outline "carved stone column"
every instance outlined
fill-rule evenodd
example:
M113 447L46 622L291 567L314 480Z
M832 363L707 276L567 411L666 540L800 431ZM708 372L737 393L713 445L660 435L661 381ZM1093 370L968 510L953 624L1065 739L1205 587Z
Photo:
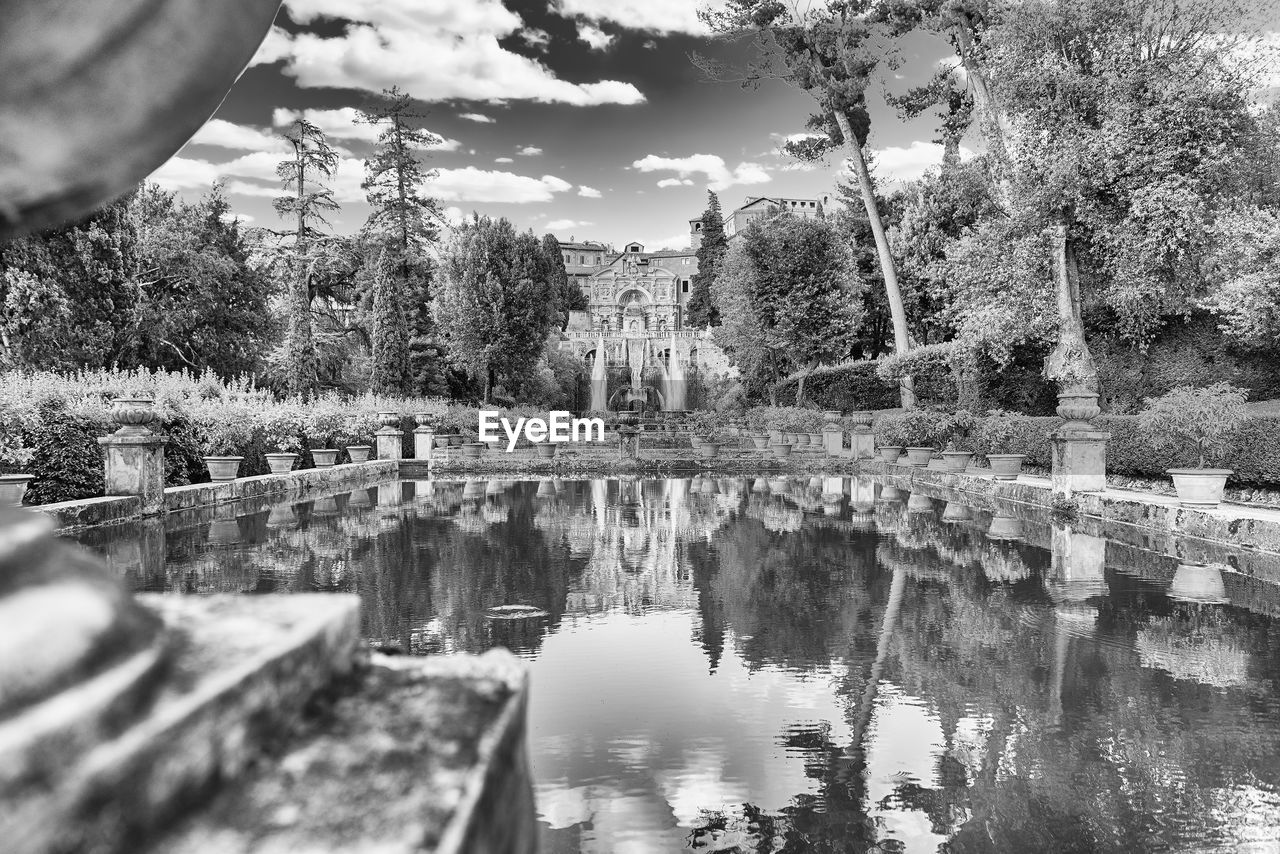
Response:
M150 398L122 398L116 400L113 417L119 428L111 435L99 438L98 442L103 449L105 472L105 494L109 496L138 496L141 501L141 512L145 515L164 513L166 509L164 491L164 448L168 438L155 435L148 427L158 419Z
M403 435L399 427L400 417L398 413L392 412L379 412L378 417L383 426L375 433L376 449L376 455L379 460L391 459L400 460L403 455Z
M416 416L418 426L414 431L414 458L430 462L434 445L434 428L431 423L431 416L427 413L422 413Z
M1091 421L1099 415L1097 371L1084 336L1076 261L1067 237L1067 226L1064 213L1054 227L1054 254L1059 330L1058 342L1046 361L1045 375L1059 385L1057 414L1065 421L1051 436L1052 452L1051 486L1055 496L1069 497L1076 492L1100 491L1106 489L1106 443L1111 434L1097 429Z

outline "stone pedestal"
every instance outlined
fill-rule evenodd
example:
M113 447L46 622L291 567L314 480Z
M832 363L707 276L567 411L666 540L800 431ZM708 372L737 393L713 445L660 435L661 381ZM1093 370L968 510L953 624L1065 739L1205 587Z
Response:
M141 497L141 514L148 515L165 512L164 479L164 449L167 439L156 435L124 435L114 434L97 439L103 449L105 469L105 495L110 496L128 495Z
M433 429L424 427L419 427L414 430L414 458L419 460L430 461L432 456L435 434Z
M403 458L403 435L399 429L384 426L377 431L375 435L377 458L384 460L388 459L397 460Z
M855 430L850 435L848 456L857 459L870 459L875 457L875 435L868 430L864 432Z
M1097 492L1106 489L1106 445L1111 433L1090 429L1064 428L1051 434L1052 454L1052 468L1051 483L1054 496L1068 497L1078 492Z
M844 431L838 430L824 430L823 434L824 450L828 456L841 456L844 448Z

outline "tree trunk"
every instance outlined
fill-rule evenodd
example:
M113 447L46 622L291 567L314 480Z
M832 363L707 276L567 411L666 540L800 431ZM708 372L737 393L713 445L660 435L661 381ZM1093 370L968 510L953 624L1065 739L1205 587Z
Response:
M1098 387L1097 371L1086 341L1082 322L1077 260L1069 235L1069 213L1064 209L1055 213L1053 226L1054 238L1054 267L1057 296L1056 305L1059 333L1057 344L1046 359L1044 375L1058 384L1060 393L1073 392L1090 392L1096 394Z
M795 404L798 407L804 406L804 394L806 381L808 377L816 368L817 364L815 363L806 367L797 380L797 388Z
M1007 212L1010 207L1009 158L999 111L995 105L985 71L978 62L976 46L972 28L967 20L957 20L952 29L961 63L967 74L978 116L978 123L994 165L994 183L998 202Z
M836 110L834 114L850 154L848 159L853 163L872 232L874 236L892 318L896 353L904 354L911 348L904 307L896 274L896 269L875 199L874 190L861 146L854 133L846 115ZM912 409L917 405L912 378L908 376L900 380L900 397L903 409Z

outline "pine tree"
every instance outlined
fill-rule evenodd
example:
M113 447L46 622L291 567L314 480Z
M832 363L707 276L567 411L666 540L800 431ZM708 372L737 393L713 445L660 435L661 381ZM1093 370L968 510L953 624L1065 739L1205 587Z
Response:
M587 309L590 304L579 286L568 278L559 242L554 235L546 234L542 240L542 249L550 264L552 285L556 298L556 310L560 316L559 324L561 329L566 328L570 311Z
M709 203L701 218L701 242L696 253L698 270L693 277L690 297L686 311L686 325L695 328L720 325L720 315L712 297L711 286L717 275L728 246L721 209L718 197L714 191L708 191Z
M426 115L416 112L412 96L394 87L383 91L379 103L360 113L359 121L383 128L371 157L366 160L366 178L362 185L372 210L361 234L370 256L379 258L378 269L374 271L373 390L381 394L428 392L443 385L442 368L434 341L434 326L429 309L433 268L427 249L437 240L440 214L437 202L422 191L425 184L437 174L424 168L416 152L441 143L441 138L418 125Z
M283 218L295 217L294 243L292 249L286 353L285 382L288 393L305 396L315 393L318 384L317 359L311 313L311 284L309 251L321 225L327 225L324 213L340 208L324 180L334 177L338 164L338 155L327 143L324 133L317 126L299 116L281 134L293 149L292 155L278 164L276 170L284 189L292 194L279 197L274 201L275 210Z

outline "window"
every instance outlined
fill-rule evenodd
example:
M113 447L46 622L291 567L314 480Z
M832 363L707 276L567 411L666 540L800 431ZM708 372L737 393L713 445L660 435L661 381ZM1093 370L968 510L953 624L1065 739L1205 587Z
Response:
M580 260L579 262L582 266L586 264L586 257L585 255L581 255L579 256Z
M681 281L681 293L685 294L689 293L690 285L690 281L686 279Z

